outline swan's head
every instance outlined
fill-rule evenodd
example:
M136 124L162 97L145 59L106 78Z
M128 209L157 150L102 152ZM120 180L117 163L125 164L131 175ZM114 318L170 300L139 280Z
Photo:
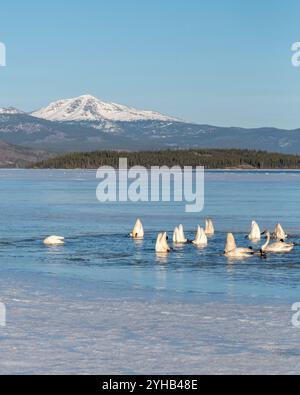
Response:
M262 236L266 236L266 238L271 237L271 236L270 232L266 229L261 233Z

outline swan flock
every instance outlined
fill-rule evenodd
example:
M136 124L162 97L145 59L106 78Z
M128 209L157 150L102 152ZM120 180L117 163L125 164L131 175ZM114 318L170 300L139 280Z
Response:
M262 231L256 221L252 221L250 232L246 237L250 241L255 244L259 244L263 236L267 239L261 246L255 249L251 246L243 247L237 246L233 233L228 233L225 246L223 253L226 257L240 259L248 258L256 254L266 257L267 254L274 253L288 253L292 251L296 244L291 242L286 242L288 236L280 224L277 223L272 234L267 230ZM188 240L185 235L183 225L176 226L173 233L173 237L172 241L174 246L178 245L191 244L199 248L205 248L209 246L209 241L215 234L215 228L212 219L207 219L205 223L205 227L198 226L194 240ZM169 254L172 250L168 243L169 240L167 232L160 232L157 237L155 247L156 254ZM145 235L144 228L141 220L138 217L130 235L131 238L138 240L144 239ZM65 244L65 238L61 236L49 236L44 241L45 246L61 246Z

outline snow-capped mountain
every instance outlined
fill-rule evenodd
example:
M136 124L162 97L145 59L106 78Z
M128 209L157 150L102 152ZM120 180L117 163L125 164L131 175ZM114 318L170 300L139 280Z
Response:
M0 114L7 114L12 115L17 114L21 114L25 113L21 111L14 107L10 107L6 108L0 108Z
M90 95L85 95L74 99L62 100L51 104L47 107L31 114L22 112L14 108L8 108L0 109L0 141L10 144L54 153L65 152L103 150L118 150L133 151L190 148L245 148L287 153L300 153L300 129L290 131L272 128L250 129L217 127L208 125L202 125L184 122L155 112L138 110L117 104L103 102ZM8 151L9 147L4 146L1 152Z
M32 116L52 121L64 121L68 122L79 121L112 121L119 122L148 121L161 121L165 122L170 121L178 121L177 119L152 111L144 111L113 103L109 103L102 101L91 95L84 95L79 97L71 99L61 100L52 103L48 106L32 113Z

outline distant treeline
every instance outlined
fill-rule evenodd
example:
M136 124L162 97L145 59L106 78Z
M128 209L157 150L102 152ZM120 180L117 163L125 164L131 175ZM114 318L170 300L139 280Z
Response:
M69 153L29 166L35 168L76 169L74 168L89 169L95 169L101 166L111 166L115 168L119 168L119 158L128 158L128 167L137 166L143 166L149 168L152 166L166 166L170 167L177 166L204 166L208 169L225 169L229 168L246 169L300 169L300 156L277 153L272 153L261 151L257 151L233 149L193 149L189 150L176 150L136 152L99 151L83 153Z

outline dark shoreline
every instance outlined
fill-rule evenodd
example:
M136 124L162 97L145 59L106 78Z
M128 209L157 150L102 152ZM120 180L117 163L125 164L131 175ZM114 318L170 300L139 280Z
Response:
M28 164L27 168L46 169L97 169L103 166L108 166L117 169L119 168L119 160L124 157L127 161L128 168L136 166L142 166L148 169L155 166L160 167L164 166L171 167L178 166L182 168L188 166L195 168L198 166L202 166L209 170L243 170L247 171L252 170L295 170L300 169L300 155L295 155L258 151L235 149L191 149L189 150L175 150L151 151L133 152L105 151L83 152L68 153L33 164Z

